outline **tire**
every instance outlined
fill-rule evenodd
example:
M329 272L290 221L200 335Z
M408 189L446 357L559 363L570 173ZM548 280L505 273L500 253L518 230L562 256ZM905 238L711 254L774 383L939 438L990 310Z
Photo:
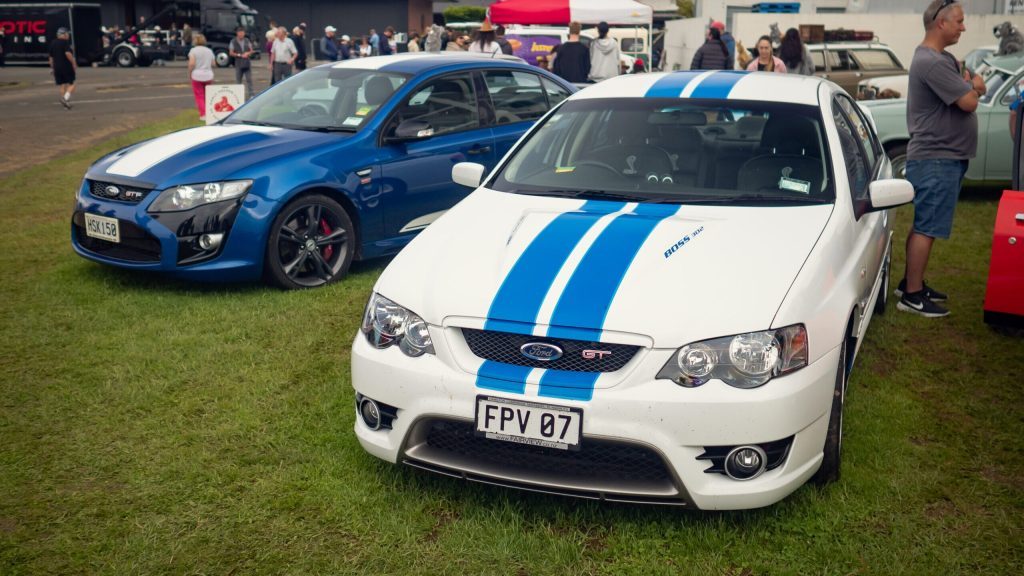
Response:
M272 224L265 253L265 272L268 280L284 289L314 288L338 281L345 276L353 259L356 243L356 237L350 216L340 204L328 196L313 194L297 198L286 205L275 218Z
M812 482L823 486L838 481L840 477L842 438L843 412L846 390L846 368L848 348L848 340L844 338L840 353L829 421L823 451L823 460L819 469L812 478Z
M136 62L136 57L129 49L121 49L114 54L114 60L118 67L124 67L126 68L135 66Z
M232 60L228 52L222 49L215 52L215 62L218 67L223 68L230 66Z
M892 164L893 178L905 179L905 174L907 155L907 143L901 143L887 147L886 152Z
M884 315L885 313L890 291L892 243L890 239L886 256L883 263L882 280L876 300L874 308L874 314L879 315Z

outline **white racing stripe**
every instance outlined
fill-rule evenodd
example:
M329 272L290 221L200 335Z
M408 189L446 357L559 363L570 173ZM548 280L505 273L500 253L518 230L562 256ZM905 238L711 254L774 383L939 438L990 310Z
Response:
M211 126L189 129L163 136L136 148L112 164L107 170L107 174L136 177L157 164L166 160L175 155L202 144L224 137L246 132L276 132L279 128L274 128L241 125L237 126Z
M681 93L679 98L689 98L701 83L708 77L716 72L713 70L702 73L689 82Z

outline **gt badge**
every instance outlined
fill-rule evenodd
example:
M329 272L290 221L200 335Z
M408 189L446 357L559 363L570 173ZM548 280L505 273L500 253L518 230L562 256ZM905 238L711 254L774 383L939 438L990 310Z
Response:
M595 359L599 360L603 358L612 354L612 351L596 350L584 349L581 354L584 359Z

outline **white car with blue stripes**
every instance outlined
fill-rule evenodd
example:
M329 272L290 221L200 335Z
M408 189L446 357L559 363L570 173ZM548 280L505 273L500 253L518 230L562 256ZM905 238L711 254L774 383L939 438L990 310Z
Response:
M889 208L912 200L912 185L895 179L868 117L838 86L820 78L726 71L623 76L586 88L545 115L485 178L480 164L456 163L452 179L477 189L412 241L379 276L352 349L352 381L356 394L356 435L364 449L382 459L473 481L584 498L714 509L755 508L778 502L811 479L825 484L839 478L846 383L872 314L885 311L892 243Z

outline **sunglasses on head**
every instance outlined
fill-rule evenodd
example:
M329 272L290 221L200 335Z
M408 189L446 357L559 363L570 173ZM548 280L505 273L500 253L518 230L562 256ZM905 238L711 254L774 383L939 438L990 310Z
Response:
M957 0L943 0L943 1L936 11L934 13L930 21L934 21L939 13L949 6L957 2Z

